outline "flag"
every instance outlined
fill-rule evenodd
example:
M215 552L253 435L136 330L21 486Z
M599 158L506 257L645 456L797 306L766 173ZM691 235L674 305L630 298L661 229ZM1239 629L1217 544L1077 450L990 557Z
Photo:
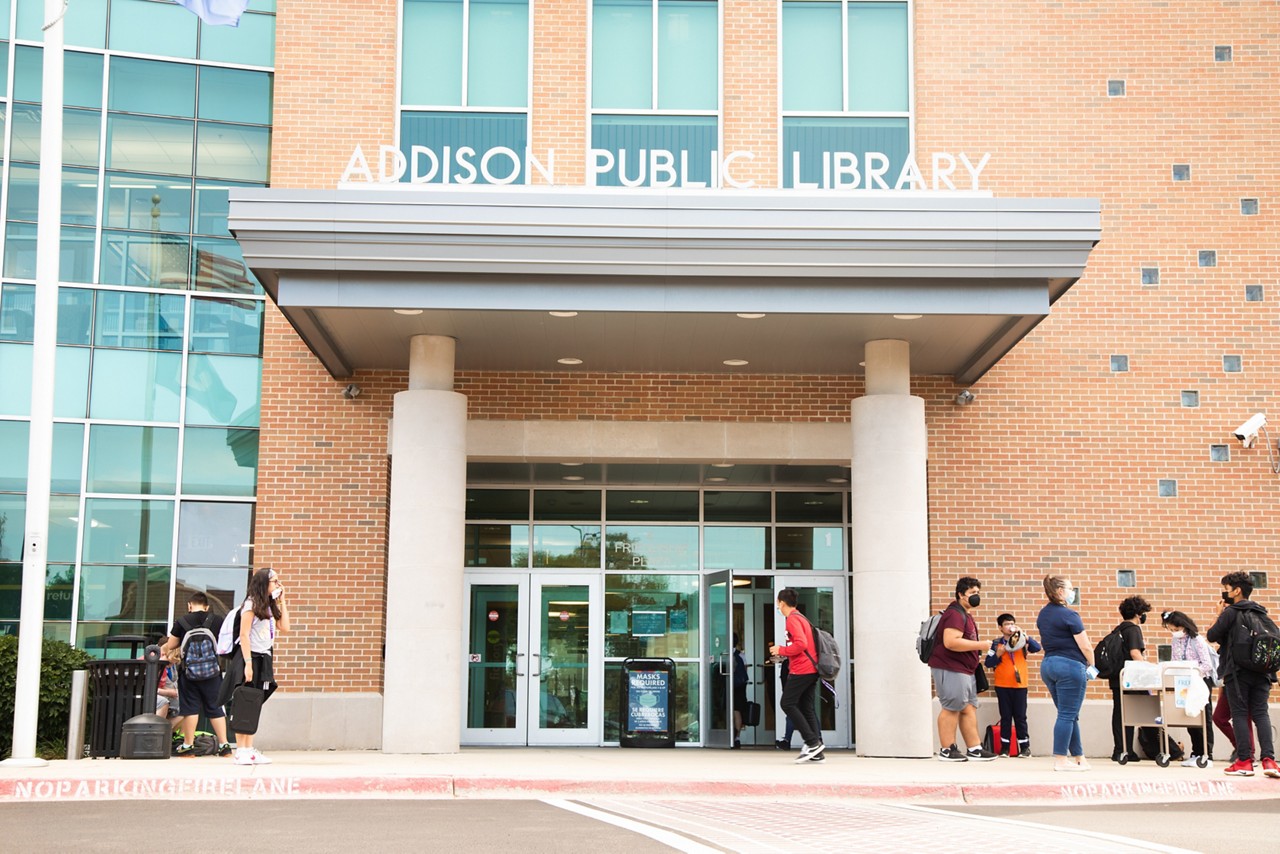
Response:
M244 12L249 4L249 0L176 0L177 3L194 13L205 23L211 25L222 25L237 27Z

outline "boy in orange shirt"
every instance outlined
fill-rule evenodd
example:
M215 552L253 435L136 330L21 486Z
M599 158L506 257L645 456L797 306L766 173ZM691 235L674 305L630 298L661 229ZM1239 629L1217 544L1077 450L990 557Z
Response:
M1028 672L1026 655L1041 652L1041 644L1020 629L1011 614L1005 613L996 618L1001 634L992 644L991 650L984 662L987 667L994 668L994 682L1000 713L1000 743L992 747L1000 756L1010 756L1011 732L1016 733L1018 757L1025 758L1030 756L1027 722Z

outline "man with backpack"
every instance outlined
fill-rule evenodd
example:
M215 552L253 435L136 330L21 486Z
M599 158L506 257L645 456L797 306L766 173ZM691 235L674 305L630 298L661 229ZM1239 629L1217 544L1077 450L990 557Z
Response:
M783 656L788 660L789 676L783 689L780 706L801 734L804 744L795 762L799 764L807 762L823 762L825 758L820 726L816 710L816 693L820 678L818 671L814 628L797 609L798 596L794 589L784 588L777 594L777 607L785 619L786 645L770 645L770 654L776 657Z
M941 710L937 722L941 750L937 758L942 761L992 761L997 754L982 747L977 725L977 690L975 673L989 644L981 641L972 613L980 604L981 583L977 578L963 577L956 582L954 600L943 613L937 627L939 639L933 646L929 661ZM954 741L958 727L968 749L963 752Z
M1205 635L1209 642L1219 644L1220 670L1231 707L1236 746L1236 761L1224 771L1231 776L1254 776L1253 743L1250 721L1256 726L1263 772L1267 777L1280 778L1280 769L1276 763L1268 704L1271 685L1276 678L1274 670L1267 671L1269 664L1256 662L1253 652L1259 638L1265 642L1270 639L1273 649L1277 631L1265 608L1249 600L1254 584L1247 572L1233 572L1221 578L1222 598L1219 617Z
M205 592L192 592L187 604L188 613L176 620L162 649L166 655L176 648L182 650L182 661L178 668L179 709L183 715L181 725L183 744L176 749L175 756L186 757L195 755L194 736L199 715L202 711L206 715L218 741L217 756L230 756L234 749L228 742L224 710L217 702L222 676L217 656L217 635L222 619L209 610L209 602Z

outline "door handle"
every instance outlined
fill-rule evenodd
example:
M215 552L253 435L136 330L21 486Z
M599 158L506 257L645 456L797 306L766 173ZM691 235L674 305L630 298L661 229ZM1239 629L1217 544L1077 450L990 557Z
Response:
M535 668L531 670L531 676L538 677L541 675L541 656L537 653L533 653L531 656L531 662Z
M516 653L515 656L516 660L515 667L515 676L523 676L524 674L520 669L521 664L520 660L524 657L525 653Z
M728 676L727 666L728 655L722 653L719 657L719 676Z

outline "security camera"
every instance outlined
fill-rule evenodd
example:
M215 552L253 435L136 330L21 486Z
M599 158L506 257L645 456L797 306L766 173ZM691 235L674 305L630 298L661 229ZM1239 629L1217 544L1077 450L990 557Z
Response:
M1242 443L1245 448L1251 447L1256 440L1258 432L1267 425L1267 421L1266 416L1262 413L1256 413L1233 432L1234 437Z

